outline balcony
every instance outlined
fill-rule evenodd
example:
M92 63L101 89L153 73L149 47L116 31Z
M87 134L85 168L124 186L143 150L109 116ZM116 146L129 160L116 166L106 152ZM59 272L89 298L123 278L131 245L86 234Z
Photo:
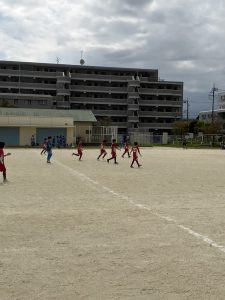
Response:
M46 100L50 100L54 101L55 97L56 96L46 95L37 94L33 94L11 93L0 93L0 97L3 99L25 99Z
M54 84L36 83L32 83L18 82L14 82L0 81L0 87L5 88L20 88L33 89L31 90L38 89L54 90L56 89L56 85Z
M140 87L140 81L138 80L129 80L128 82L128 86L131 87Z
M57 108L70 109L70 102L62 101L57 101L56 106Z
M128 110L135 110L133 111L138 110L139 110L139 105L137 104L128 104Z
M139 99L139 105L146 106L159 106L176 107L181 107L183 106L183 102L181 101L176 101L160 100L143 100Z
M172 129L173 127L173 123L140 123L138 124L139 128L143 128L156 129Z
M129 92L128 95L128 99L136 99L140 97L138 92Z
M144 77L140 77L142 76L139 77L141 82L154 82L154 83L158 81L158 76Z
M71 103L75 103L92 104L106 104L115 105L113 104L120 105L127 105L127 101L126 99L122 99L106 98L100 98L82 97L70 97L70 99Z
M84 80L90 80L103 81L112 82L110 81L127 82L129 80L133 79L132 78L131 76L123 76L109 75L91 74L73 73L71 73L71 79Z
M4 69L0 69L0 75L5 75L11 77L11 76L26 77L35 77L52 78L56 78L56 72L50 72L40 71L36 71L18 70Z
M139 117L137 116L128 116L128 122L136 123L139 122Z
M172 118L181 118L182 116L182 112L178 113L180 112L167 112L151 111L139 111L139 116L142 117L158 117L167 118L165 117Z
M66 95L70 96L70 90L66 89L61 89L57 90L57 96L62 96Z
M71 78L69 76L65 76L63 72L57 72L56 79L57 77L57 83L71 83Z
M181 90L164 89L156 89L144 88L140 88L139 91L140 94L155 95L174 95L172 96L177 95L181 96L183 95L183 91Z
M93 114L96 116L122 116L127 117L127 110L92 110Z
M73 91L91 92L97 92L114 93L127 93L127 89L126 87L122 87L98 86L79 85L71 85L70 88Z

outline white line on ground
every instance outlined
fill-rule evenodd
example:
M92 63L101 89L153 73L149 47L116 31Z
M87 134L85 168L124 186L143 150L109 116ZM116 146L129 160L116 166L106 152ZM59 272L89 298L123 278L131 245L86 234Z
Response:
M207 244L219 250L224 253L225 253L225 247L221 245L220 245L206 236L194 231L191 229L181 224L180 224L174 219L168 216L165 216L153 211L150 207L137 203L136 203L129 197L115 192L109 188L105 186L103 186L98 182L92 179L86 175L77 171L66 165L54 159L54 162L68 171L73 175L79 177L79 179L85 182L86 183L91 183L93 186L101 188L111 194L112 194L120 199L126 200L127 201L133 206L139 209L146 210L148 210L152 215L157 216L157 217L173 224L179 228L183 230Z

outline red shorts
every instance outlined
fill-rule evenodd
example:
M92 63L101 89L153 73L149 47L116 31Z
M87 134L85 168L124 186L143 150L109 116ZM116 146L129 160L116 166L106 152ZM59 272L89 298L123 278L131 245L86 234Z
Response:
M99 150L102 152L100 152L101 154L106 153L106 150L104 149Z
M111 152L112 158L115 158L116 156L116 152Z
M78 150L78 154L81 155L82 155L82 150Z
M1 163L0 164L0 172L5 172L6 170L5 165Z
M137 155L133 155L133 160L137 160L138 158L138 156Z

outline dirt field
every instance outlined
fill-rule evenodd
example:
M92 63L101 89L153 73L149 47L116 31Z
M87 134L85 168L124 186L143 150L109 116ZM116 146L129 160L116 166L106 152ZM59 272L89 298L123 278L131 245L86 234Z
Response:
M0 300L7 300L66 300L89 299L107 300L112 299L157 300L161 299L172 300L194 299L198 300L225 299L225 150L190 150L162 148L142 149L143 156L140 161L144 167L130 169L130 159L118 157L119 165L96 160L98 150L85 150L83 161L79 162L76 157L71 156L72 150L54 150L52 164L46 164L46 156L41 156L39 150L10 149L12 156L6 158L9 183L3 184L0 177Z

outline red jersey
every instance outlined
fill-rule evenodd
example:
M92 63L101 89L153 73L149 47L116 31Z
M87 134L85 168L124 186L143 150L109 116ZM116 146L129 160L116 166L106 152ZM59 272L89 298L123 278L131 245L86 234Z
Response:
M100 151L101 153L105 153L106 152L105 147L105 143L101 143L100 147Z
M77 146L77 150L79 154L81 154L83 150L83 147L81 142L79 142Z
M133 154L133 160L137 160L138 156L138 152L140 155L140 151L138 146L133 146L131 151Z
M111 151L112 157L115 157L116 155L117 144L116 143L112 143L111 147Z
M129 146L128 143L125 143L124 149L126 150L124 151L128 151L129 150Z
M6 169L4 163L4 153L3 149L0 149L0 172L2 172L6 171Z

